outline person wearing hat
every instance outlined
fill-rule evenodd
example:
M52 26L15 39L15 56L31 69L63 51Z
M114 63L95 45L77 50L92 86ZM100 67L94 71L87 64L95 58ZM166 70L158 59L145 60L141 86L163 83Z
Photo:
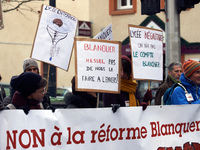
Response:
M104 93L102 98L104 103L104 107L110 107L114 105L112 104L118 104L123 107L124 106L126 106L127 101L128 103L128 105L131 106L140 106L141 104L144 105L144 102L143 104L137 99L139 99L137 95L138 95L136 91L137 91L137 84L136 80L133 80L132 75L132 63L129 57L125 55L122 55L121 58L121 81L120 94ZM153 99L152 92L151 90L147 90L148 93L144 98L149 100L142 100L145 101L151 100ZM146 108L146 103L145 106ZM144 107L143 109L145 109Z
M183 65L183 72L181 75L180 80L183 86L187 89L188 93L186 95L183 88L179 86L174 89L171 99L171 104L177 105L186 104L200 104L200 62L194 60L188 59Z
M11 81L11 85L16 92L14 94L12 99L12 103L6 106L6 109L14 109L12 108L19 109L23 109L27 114L30 109L43 109L42 101L47 83L46 79L35 73L29 72L25 72L21 74L16 78Z
M30 58L26 58L23 62L23 72L31 72L39 75L39 70L37 62L34 59ZM14 90L11 84L12 80L18 77L17 74L15 77L14 75L11 79L10 84L10 95L5 98L4 97L3 103L4 101L4 106L6 106L10 103L11 103L12 98L14 93L15 93L15 88ZM43 98L42 102L44 109L50 109L48 108L52 109L52 108L50 100L49 95L48 93L45 93Z
M37 62L33 59L32 58L28 58L24 60L23 63L23 71L26 72L31 72L39 74L39 71Z

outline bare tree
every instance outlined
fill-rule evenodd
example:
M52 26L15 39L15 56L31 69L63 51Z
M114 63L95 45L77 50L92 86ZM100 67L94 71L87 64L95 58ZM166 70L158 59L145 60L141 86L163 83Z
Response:
M7 5L8 5L12 8L3 10L4 13L9 12L15 10L16 10L20 12L20 10L24 10L29 11L36 13L40 13L40 11L37 11L30 7L26 5L23 4L28 3L32 1L46 1L44 0L2 0L2 4ZM25 7L21 8L22 4L23 6ZM13 3L14 2L16 3Z

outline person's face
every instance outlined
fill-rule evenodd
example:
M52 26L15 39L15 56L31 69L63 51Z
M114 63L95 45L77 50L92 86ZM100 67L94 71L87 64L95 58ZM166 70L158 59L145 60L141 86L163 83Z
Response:
M45 88L43 87L39 89L35 91L35 92L28 96L29 100L30 99L38 100L39 101L43 99L45 91Z
M189 78L194 82L198 84L200 84L200 69L199 69L195 71Z
M179 81L182 71L182 68L179 66L176 65L172 68L174 68L171 73L169 70L168 73L171 77L177 81Z
M25 72L32 72L38 74L38 69L35 67L28 67Z
M127 73L123 71L123 66L121 64L121 79L127 79L127 81L129 77L128 77Z

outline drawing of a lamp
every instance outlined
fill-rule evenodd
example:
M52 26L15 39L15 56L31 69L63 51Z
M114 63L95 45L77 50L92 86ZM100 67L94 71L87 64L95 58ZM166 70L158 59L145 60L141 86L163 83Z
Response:
M57 31L53 29L47 25L47 30L52 40L52 45L50 51L50 56L49 60L51 61L54 56L54 55L56 51L56 47L57 43L67 37L68 33L62 33ZM59 26L60 28L63 24L61 19L55 19L54 18L53 23Z

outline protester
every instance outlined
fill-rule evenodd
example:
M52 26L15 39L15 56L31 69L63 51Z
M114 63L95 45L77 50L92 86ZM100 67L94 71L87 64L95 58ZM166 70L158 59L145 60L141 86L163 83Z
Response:
M104 107L110 107L114 104L118 104L121 106L126 106L126 104L127 102L129 106L140 106L139 96L137 96L137 83L136 81L132 79L132 63L129 57L122 55L121 58L121 65L122 63L121 70L121 83L120 94L104 93L103 96ZM149 94L144 98L148 100L145 100L146 102L153 99L151 90L149 90ZM143 102L142 105L144 104Z
M96 108L97 106L97 96L95 92L90 92L76 91L75 88L75 76L74 76L71 81L72 85L72 93L69 93L65 94L64 99L64 100L66 104L66 108Z
M6 94L4 89L2 85L0 85L0 110L3 110L4 109L3 100L5 96L6 98ZM0 76L0 82L2 79L1 74Z
M165 82L159 87L156 93L155 98L155 105L161 105L161 99L165 92L168 88L173 87L171 86L175 83L177 83L181 81L179 80L182 72L182 64L178 62L175 62L171 63L168 67L168 75Z
M12 108L19 109L23 109L27 114L30 109L43 109L43 106L41 102L42 101L47 83L46 79L35 73L29 72L25 72L21 74L16 78L11 81L11 85L16 92L14 94L12 99L12 103L6 106L6 109L14 109Z
M200 104L200 62L193 60L190 59L184 63L183 66L183 73L182 73L180 78L181 84L185 87L188 92L186 95L183 88L179 86L174 89L171 99L171 104L179 105L184 104Z
M15 76L14 76L11 78L9 87L10 91L10 95L6 96L3 100L3 101L4 106L6 106L11 103L12 99L11 96L12 98L15 92L16 91L12 88L11 83L12 80L18 77L17 75Z
M4 101L3 100L6 96L5 90L3 86L2 85L1 83L0 86L0 101ZM1 73L0 75L0 82L2 80Z
M30 72L34 73L39 74L39 70L37 62L33 59L32 58L28 58L24 60L23 63L23 72ZM52 108L49 96L50 95L46 92L45 92L42 102L44 109L47 109ZM11 103L12 98L14 93L15 93L15 91L10 84L10 95L3 100L4 102L4 106L8 105L7 104ZM17 76L14 76L12 77L10 82L12 82L13 79L17 78Z

